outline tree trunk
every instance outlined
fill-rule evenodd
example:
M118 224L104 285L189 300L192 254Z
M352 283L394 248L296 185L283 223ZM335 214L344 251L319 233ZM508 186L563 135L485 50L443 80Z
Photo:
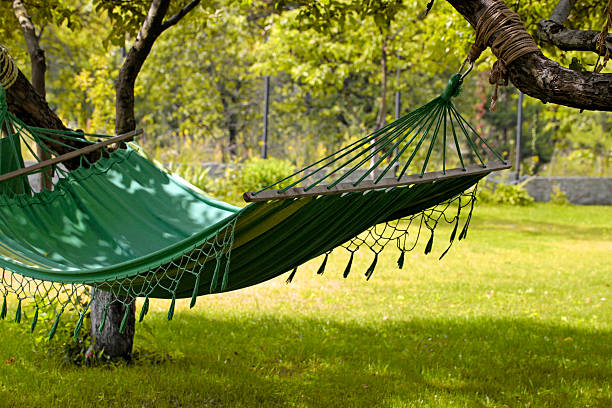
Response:
M29 54L31 63L32 78L31 83L36 92L46 101L45 77L46 69L46 59L44 51L40 46L40 35L36 33L35 27L22 0L13 0L13 9L21 27ZM52 182L53 174L53 169L49 168L39 175L41 189L51 190L53 186ZM41 145L37 143L37 154L40 161L48 160L51 156L49 152Z
M170 0L152 0L147 15L135 40L127 55L118 75L115 85L116 93L116 114L115 131L117 135L135 130L136 126L134 111L134 88L137 77L157 38L167 29L173 26L198 5L200 0L191 1L174 15L164 21L165 16L169 8ZM121 334L119 328L125 314L125 307L109 293L100 290L91 306L91 324L92 336L96 337L96 349L111 357L131 358L135 328L135 302L131 301L125 332ZM108 309L106 316L106 321L102 331L98 331L103 314L103 307L108 304L112 305ZM132 299L121 299L123 303L127 303Z
M126 298L115 298L111 293L95 289L93 289L95 294L95 301L91 303L90 310L90 314L92 325L92 332L96 347L98 351L103 350L104 354L108 356L130 360L132 352L135 332L135 307L133 302L128 306L129 310L128 324L126 326L124 333L120 333L120 327L125 314L126 306L123 305L130 300ZM103 330L99 332L98 327L94 326L94 321L99 325L102 320L104 315L105 305L108 305L105 323Z

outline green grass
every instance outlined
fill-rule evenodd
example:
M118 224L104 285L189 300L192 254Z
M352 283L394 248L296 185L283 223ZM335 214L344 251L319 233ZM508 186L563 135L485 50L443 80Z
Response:
M384 255L369 283L362 278L372 258L356 258L350 278L340 278L347 257L331 255L325 275L315 276L321 258L301 267L292 285L284 285L285 276L262 285L237 292L200 298L194 310L188 310L188 300L179 302L173 322L166 321L167 302L154 302L145 322L137 326L136 348L154 356L171 356L160 360L145 356L131 365L84 368L62 364L61 356L51 355L27 333L29 324L0 323L0 406L47 406L176 407L276 407L611 407L612 399L612 207L583 207L540 204L529 207L477 207L467 240L457 244L441 262L437 259L449 234L437 234L433 254L422 256L423 247L406 258L404 270L397 270L394 250Z

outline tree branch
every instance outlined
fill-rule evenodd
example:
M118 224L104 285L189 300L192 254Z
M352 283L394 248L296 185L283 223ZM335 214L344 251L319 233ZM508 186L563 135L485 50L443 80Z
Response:
M44 99L46 99L46 81L45 76L47 67L46 64L46 57L44 51L40 45L40 40L43 30L41 29L37 35L35 26L22 0L14 0L12 5L14 13L18 20L24 36L31 63L31 75L32 85L37 93ZM39 174L41 188L52 190L53 169L47 169ZM41 144L37 144L37 153L39 161L44 161L51 158L50 154Z
M612 74L599 74L587 72L578 72L563 67L539 53L530 53L519 58L507 66L510 81L519 89L526 94L543 101L581 109L592 110L612 111ZM447 0L471 25L475 27L481 15L495 0ZM490 41L492 42L496 36L494 34Z
M152 0L149 10L140 30L121 67L115 84L116 92L116 117L115 130L120 134L134 130L136 126L134 114L134 88L137 77L156 40L162 32L162 25L169 6L170 0Z
M52 129L67 130L68 128L63 124L61 120L49 106L46 101L33 87L20 70L14 84L6 89L6 94L8 110L28 125ZM73 150L87 146L86 142L82 142L72 139L63 139L59 136L57 140L62 143L54 143L49 141L49 145L53 150L59 154L67 153ZM64 163L71 170L80 167L80 159L77 158ZM99 154L96 156L92 155L88 158L93 162L99 158Z
M552 44L563 51L591 51L599 54L597 47L597 43L600 33L599 31L589 30L574 30L565 28L564 26L552 20L541 20L538 24L538 33L541 40ZM605 46L612 54L612 35L608 34L605 40Z
M550 16L550 20L558 24L563 25L566 23L570 13L574 5L576 0L560 0L554 9Z
M152 0L147 15L135 40L127 55L118 75L115 85L116 91L116 116L115 131L120 134L135 130L136 125L134 113L134 88L137 77L157 38L168 28L175 24L198 4L199 0L191 2L177 13L164 22L165 17L168 11L170 0Z
M36 91L43 99L46 97L45 84L46 60L44 50L40 47L39 38L33 23L22 0L14 0L12 4L14 13L18 20L22 30L31 62L32 80L32 85Z
M197 6L200 2L200 0L194 0L185 6L178 12L171 17L164 21L162 25L162 31L166 30L177 23L187 14Z

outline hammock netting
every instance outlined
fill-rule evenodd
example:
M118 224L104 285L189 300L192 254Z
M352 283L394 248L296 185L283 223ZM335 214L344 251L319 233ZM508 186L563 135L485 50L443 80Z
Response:
M450 234L442 240L441 258L455 241L465 238L474 207L477 182L491 172L509 167L461 115L452 103L464 78L458 73L439 97L394 122L262 190L245 193L245 200L253 201L242 209L213 199L152 161L138 146L132 143L77 155L68 166L57 162L49 164L35 153L37 144L52 157L61 157L60 151L81 149L109 136L38 128L26 125L7 110L3 88L0 95L0 125L4 135L0 144L0 217L1 319L14 314L16 322L28 318L34 331L40 311L52 310L56 317L49 336L52 337L65 310L74 310L79 315L74 334L77 338L88 310L100 290L112 293L125 307L124 329L130 304L142 297L141 320L147 312L150 298L172 299L167 318L172 319L176 299L190 298L192 308L199 296L249 287L289 272L288 283L295 277L299 265L324 254L318 274L325 272L329 255L335 250L346 253L347 264L339 273L348 278L356 256L368 256L372 262L364 273L367 280L373 275L381 252L388 246L397 249L399 269L404 265L405 253L415 249L419 240L426 240L425 253L433 251L435 231L442 224L449 224ZM35 170L55 176L52 190L33 191L23 158L40 162ZM441 165L441 171L427 172L435 157ZM103 317L99 330L106 324Z

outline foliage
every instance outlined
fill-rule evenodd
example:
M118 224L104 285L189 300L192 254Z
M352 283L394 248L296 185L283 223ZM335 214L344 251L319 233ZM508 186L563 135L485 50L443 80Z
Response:
M291 175L295 170L291 162L274 158L266 159L255 158L247 161L242 165L235 169L231 177L236 189L240 191L257 191Z
M612 369L610 365L612 338L612 297L609 255L612 250L612 207L582 206L560 206L538 203L528 207L476 206L468 237L440 261L435 257L414 253L404 270L397 270L397 254L383 252L379 260L380 270L367 282L362 275L372 261L372 254L356 253L350 277L342 278L347 258L331 253L324 276L316 276L322 257L300 268L292 284L285 285L286 276L245 290L200 298L195 308L189 310L189 300L177 302L175 319L168 323L166 313L170 300L151 301L149 316L137 327L136 348L158 355L171 354L163 360L143 358L130 365L100 366L84 369L64 365L60 356L50 355L34 344L27 323L0 322L0 386L3 406L192 407L440 407L607 407L612 399ZM437 239L436 248L448 243Z
M550 195L550 202L551 202L558 205L565 205L569 203L567 197L566 193L562 190L561 189L559 185L555 184L552 187L552 191Z
M263 76L271 76L271 105L269 121L269 151L272 156L286 158L299 167L373 130L381 106L383 75L381 64L384 49L386 56L386 122L393 120L394 91L401 93L404 114L440 93L451 74L457 70L474 36L472 27L445 2L436 2L428 16L423 15L427 2L380 0L365 3L351 0L285 2L262 0L206 0L157 41L138 78L136 86L136 114L138 126L146 129L153 147L175 149L188 155L191 148L201 154L197 161L239 162L259 154L262 130ZM114 83L128 37L133 37L147 10L148 1L47 1L27 4L36 25L45 27L41 40L48 59L48 101L71 127L111 133L114 129ZM524 123L521 153L530 165L522 167L536 174L609 175L612 144L610 116L544 104L527 97L524 103ZM486 110L492 90L486 79L492 60L488 51L479 61L457 101L458 108L491 143L509 159L515 154L516 92L512 88L501 89L496 114ZM28 71L28 57L10 6L0 13L2 35L24 72ZM602 9L595 1L578 1L568 26L597 29L602 23ZM509 5L517 9L533 33L538 20L549 15L557 1L549 0L535 4L517 2ZM587 150L595 158L566 165L574 150ZM546 48L546 54L568 63L577 55ZM186 1L172 1L169 16L185 5ZM185 133L190 136L192 144L176 147ZM594 56L586 55L579 60L588 69Z
M257 191L276 182L289 176L294 173L295 169L290 161L271 158L266 159L256 158L247 160L243 163L237 163L228 167L222 176L208 181L205 191L209 192L212 196L237 205L244 205L242 198L243 192ZM282 185L286 185L291 180L288 180ZM281 184L278 188L282 188Z
M478 187L478 200L485 203L506 204L511 205L524 206L531 205L534 200L526 191L521 184L513 184L515 185L500 183L483 183L483 185Z

